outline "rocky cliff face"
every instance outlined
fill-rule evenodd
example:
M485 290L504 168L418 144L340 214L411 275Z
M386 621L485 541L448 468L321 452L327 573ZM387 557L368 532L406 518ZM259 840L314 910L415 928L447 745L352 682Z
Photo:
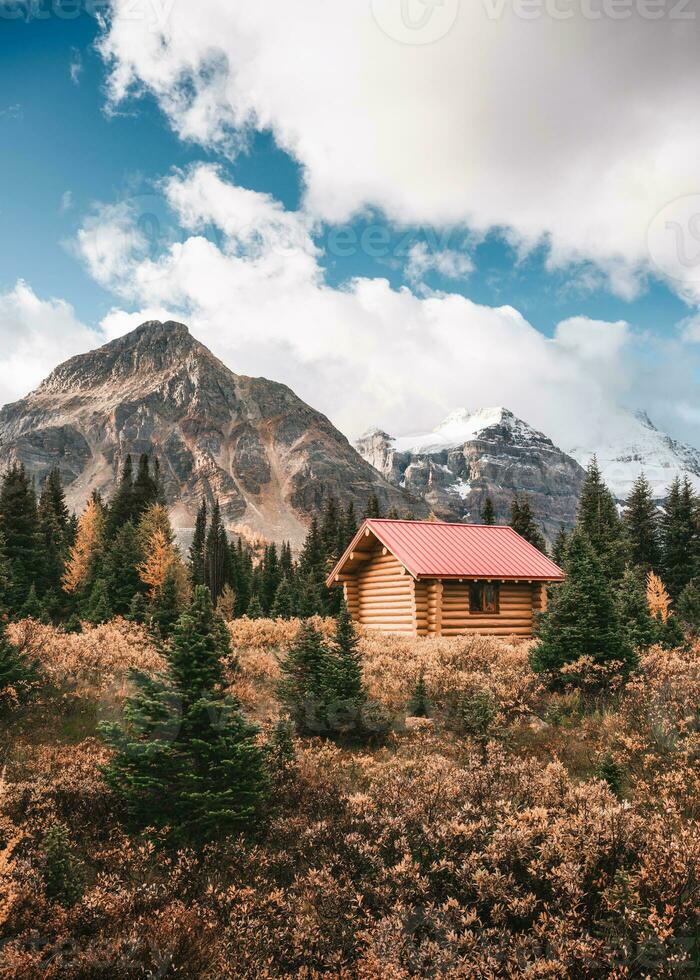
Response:
M528 493L537 517L551 541L562 523L570 527L574 522L584 471L576 461L555 446L552 441L503 407L472 412L460 410L452 414L430 433L396 439L379 429L372 429L356 442L357 451L390 482L424 499L440 519L478 521L487 495L493 500L499 522L507 522L514 493Z
M303 540L310 514L330 492L345 502L352 499L361 514L372 491L376 493L382 505L427 514L427 507L381 477L353 448L328 419L308 406L284 385L264 379L236 375L190 335L184 324L152 321L94 351L73 358L58 367L32 394L0 410L0 466L19 458L39 481L56 464L62 472L70 505L80 510L94 488L110 496L123 460L128 453L154 452L159 457L174 524L185 540L201 496L219 498L228 527L243 526L272 540L290 539L296 546Z

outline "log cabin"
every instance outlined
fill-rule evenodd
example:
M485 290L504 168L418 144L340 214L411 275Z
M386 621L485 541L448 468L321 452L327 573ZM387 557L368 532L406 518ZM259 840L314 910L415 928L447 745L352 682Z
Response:
M510 527L418 521L367 519L328 577L327 586L342 585L350 614L355 622L371 629L416 636L455 636L469 633L526 636L532 635L536 614L546 609L547 586L564 580L561 569Z

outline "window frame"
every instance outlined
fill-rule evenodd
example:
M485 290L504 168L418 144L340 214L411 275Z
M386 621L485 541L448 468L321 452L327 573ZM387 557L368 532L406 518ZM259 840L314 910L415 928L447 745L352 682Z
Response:
M470 616L496 616L500 615L500 583L496 581L485 581L479 580L470 582L468 590L469 612ZM488 588L493 590L493 602L488 604L493 606L493 608L487 608L487 604L486 597ZM473 601L475 593L479 595L479 602L478 607Z

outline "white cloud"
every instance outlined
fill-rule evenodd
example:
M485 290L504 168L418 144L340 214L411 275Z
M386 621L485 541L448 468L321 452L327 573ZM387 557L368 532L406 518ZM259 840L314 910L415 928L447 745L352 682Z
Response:
M4 352L0 364L0 404L15 400L36 386L58 363L75 354L94 347L103 342L101 336L80 322L69 304L59 299L41 300L28 284L19 280L12 290L0 294L0 343Z
M71 58L69 66L69 72L72 83L77 85L83 70L82 56L80 50L75 47L71 47Z
M587 5L563 4L574 15L568 20L541 13L518 18L514 3L495 4L480 0L427 7L423 12L446 17L445 34L430 44L412 44L411 30L398 21L399 0L353 3L346 0L275 0L254 4L212 0L176 4L156 30L146 17L134 17L134 0L117 0L101 50L111 64L110 92L113 102L144 88L154 93L181 137L235 152L234 128L271 129L279 143L303 164L308 213L336 223L369 204L384 210L393 221L438 226L467 223L477 233L496 226L506 228L523 249L545 239L551 244L550 267L586 260L599 264L617 296L634 297L649 267L647 231L654 216L675 198L699 191L696 161L700 152L700 130L692 124L700 73L694 22L700 17L700 0L683 4L685 20L678 22L678 4L654 5L653 16L640 16L641 2L618 16L586 17Z
M432 426L457 405L505 404L564 445L597 441L618 404L635 400L634 333L628 325L575 318L560 324L553 339L545 337L511 307L487 308L456 294L418 296L408 289L393 289L385 279L358 278L339 290L326 285L305 214L284 211L273 198L228 184L214 167L202 165L173 176L162 186L166 199L190 232L169 245L160 258L144 257L138 234L130 231L127 219L118 221L106 210L104 235L93 215L77 242L92 273L105 285L119 291L139 313L112 312L102 325L109 338L127 331L144 319L182 318L199 338L238 373L266 376L284 382L352 437L377 422L396 435ZM201 233L213 224L221 231L218 243ZM661 360L656 366L657 379L667 370Z
M69 211L73 206L73 194L71 190L67 190L62 193L59 209L61 213L65 213Z
M406 267L406 275L409 281L420 284L428 272L435 271L447 279L458 280L467 278L474 271L474 265L469 255L463 252L448 248L435 250L431 249L426 242L416 242L409 250L408 261Z

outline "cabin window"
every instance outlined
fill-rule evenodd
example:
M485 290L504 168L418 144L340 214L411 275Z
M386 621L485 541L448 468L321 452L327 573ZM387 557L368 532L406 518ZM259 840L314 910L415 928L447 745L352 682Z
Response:
M476 613L497 614L499 611L499 587L498 583L485 582L474 582L470 584L470 613Z

